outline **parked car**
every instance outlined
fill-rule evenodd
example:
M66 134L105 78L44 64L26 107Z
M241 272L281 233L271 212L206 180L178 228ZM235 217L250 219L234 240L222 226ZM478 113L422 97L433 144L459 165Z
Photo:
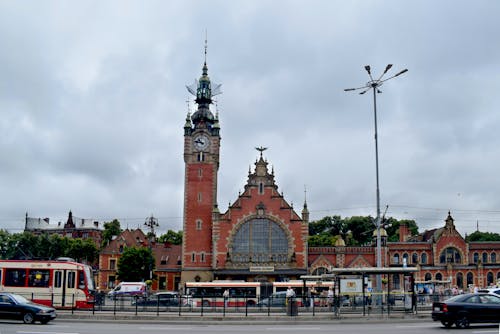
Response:
M121 282L112 290L108 292L108 297L113 298L120 296L132 296L145 297L147 293L147 285L143 282Z
M174 291L168 291L166 292L159 292L154 294L147 298L142 299L138 299L137 301L132 304L142 306L179 306L179 293Z
M0 318L6 319L22 320L24 323L31 324L36 321L40 321L43 325L56 318L56 311L54 308L32 302L20 295L9 293L0 293Z
M478 292L483 293L487 293L496 295L500 297L500 287L493 287L491 288L479 289Z
M465 328L469 327L470 323L498 323L500 320L500 297L492 294L478 293L476 294L468 294L458 295L448 299L443 302L434 302L432 310L432 319L435 321L440 321L445 327L450 328L454 324L459 328Z
M257 306L261 306L284 307L286 304L286 291L281 291L274 293L266 298L261 299L257 304Z

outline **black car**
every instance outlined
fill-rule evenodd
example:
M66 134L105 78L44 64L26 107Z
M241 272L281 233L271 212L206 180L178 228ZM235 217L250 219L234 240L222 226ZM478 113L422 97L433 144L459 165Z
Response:
M443 302L433 302L432 319L435 321L440 321L445 327L450 328L454 324L459 328L465 328L469 327L470 323L496 323L500 322L500 297L491 294L479 293L474 294L468 294L458 295L448 299Z
M43 325L56 318L56 312L54 308L32 302L20 295L8 293L0 293L0 318L6 319L22 320L24 323L31 324L36 321L40 321Z
M178 306L180 298L178 292L159 292L147 298L141 298L134 302L133 305L144 306Z

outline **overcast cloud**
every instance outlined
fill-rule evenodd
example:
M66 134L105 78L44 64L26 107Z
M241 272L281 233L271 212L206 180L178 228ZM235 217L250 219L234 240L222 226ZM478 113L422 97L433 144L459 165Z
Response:
M307 202L313 220L329 215L376 215L374 122L372 95L342 91L346 88L363 86L369 79L363 65L369 64L377 77L388 63L394 64L391 74L408 67L409 72L384 84L377 99L381 209L388 205L387 215L400 219L415 219L421 231L443 226L449 209L461 234L473 232L479 224L479 230L500 233L500 155L500 43L500 1L89 1L0 1L0 227L15 233L23 231L25 212L31 217L49 217L52 223L66 220L69 209L76 217L107 221L118 218L124 227L142 227L146 217L152 214L159 219L160 231L182 229L184 167L183 156L183 127L188 109L196 108L185 87L201 75L205 34L208 29L208 65L211 81L223 84L223 94L217 98L222 140L218 195L219 208L223 213L246 183L248 169L258 156L255 146L269 147L265 154L276 175L277 185L299 213L307 190Z

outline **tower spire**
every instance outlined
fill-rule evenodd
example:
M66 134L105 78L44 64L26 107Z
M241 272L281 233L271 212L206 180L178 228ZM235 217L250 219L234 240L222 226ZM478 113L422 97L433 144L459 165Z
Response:
M205 66L207 62L207 56L208 40L208 32L206 28L205 35L205 45L204 58L205 56L204 61Z

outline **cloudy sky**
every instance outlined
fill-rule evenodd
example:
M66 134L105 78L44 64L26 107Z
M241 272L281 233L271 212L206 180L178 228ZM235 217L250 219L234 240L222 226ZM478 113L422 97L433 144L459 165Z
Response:
M408 72L384 84L377 98L380 190L382 211L388 206L387 216L416 220L421 231L443 226L449 209L461 234L479 230L500 233L500 43L500 2L492 1L195 1L0 1L0 227L15 233L22 231L25 212L31 217L49 217L52 223L66 220L69 209L76 217L107 221L118 218L124 227L142 227L147 216L158 217L161 231L182 229L184 163L183 158L183 127L188 109L196 108L185 86L201 75L205 35L208 30L208 64L211 81L223 84L223 94L217 97L222 139L218 202L224 212L246 183L248 170L258 156L255 146L268 146L265 156L274 169L279 189L300 213L307 188L307 202L313 220L329 215L376 215L375 155L373 97L342 90L365 85L369 78L363 66L370 64L376 78L388 63L394 64L388 76L408 67Z

